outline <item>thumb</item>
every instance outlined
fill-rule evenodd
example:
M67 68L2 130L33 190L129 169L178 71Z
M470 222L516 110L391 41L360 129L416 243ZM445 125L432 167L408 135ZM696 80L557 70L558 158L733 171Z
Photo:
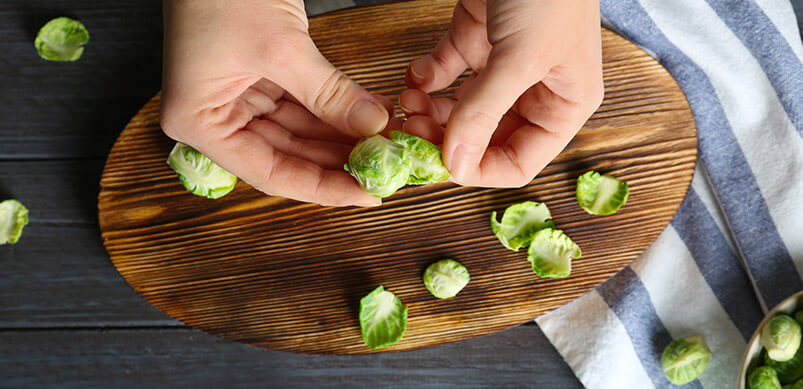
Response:
M302 44L300 50L293 53L285 64L276 64L266 71L267 77L287 91L316 116L326 123L353 137L364 137L374 135L386 127L390 114L381 97L374 96L333 66L317 49L310 38L309 41Z

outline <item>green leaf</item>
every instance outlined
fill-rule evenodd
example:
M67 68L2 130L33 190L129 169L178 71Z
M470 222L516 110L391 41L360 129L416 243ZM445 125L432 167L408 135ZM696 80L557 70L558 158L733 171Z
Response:
M0 203L0 245L8 243L13 244L18 242L24 227L29 222L28 215L28 210L23 204L16 200L5 200Z
M76 61L81 57L84 50L84 46L89 40L89 34L87 30L81 22L65 17L61 17L50 20L39 30L34 43L37 51L41 58L51 61Z
M772 360L768 355L765 348L763 354L763 359L766 365L772 367L776 370L780 382L784 384L790 384L803 378L803 347L800 347L794 357L786 361L780 362Z
M801 379L789 385L785 385L784 388L793 389L803 389L803 379Z
M577 181L576 196L578 203L586 212L596 215L609 215L614 213L626 203L629 192L627 183L608 175L601 175L594 171L588 171L579 177Z
M444 181L450 177L450 173L446 168L443 162L440 148L425 139L398 131L390 131L390 139L406 148L411 164L411 171L407 184L414 185L430 184Z
M761 334L761 342L767 351L769 358L775 361L782 362L792 359L798 351L801 341L801 326L795 319L787 315L780 314L774 317L767 322L762 329Z
M662 354L661 359L661 364L665 375L670 382L676 385L683 385L694 380L705 371L712 357L712 355L705 342L703 336L694 336L686 338L672 341L666 348Z
M380 135L374 136L360 140L350 153L348 163L344 168L354 177L362 188L370 195L380 198L388 197L407 184L411 169L411 162L405 147Z
M375 349L395 344L401 339L406 329L407 315L407 307L392 293L384 290L383 286L380 286L361 299L359 316L362 339L370 348Z
M781 385L776 372L772 367L766 366L762 366L755 369L748 377L748 385L749 389L781 389Z
M570 275L572 258L579 258L582 254L580 247L561 231L551 228L544 228L534 234L528 250L528 259L531 263L533 271L541 277L550 278L558 278Z
M445 259L430 264L424 272L423 279L425 286L430 292L434 296L440 299L447 299L455 296L470 282L470 276L468 270L460 263L451 259Z
M544 203L528 201L509 206L504 212L501 222L497 221L496 212L492 212L491 217L491 228L493 232L504 246L510 250L517 251L522 247L528 246L532 240L533 235L538 231L544 228L554 228L554 224L551 219L550 211Z
M190 146L181 142L177 142L169 155L167 162L170 167L176 172L180 181L185 188L195 195L212 199L217 199L229 193L234 187L238 178L217 165L204 155Z

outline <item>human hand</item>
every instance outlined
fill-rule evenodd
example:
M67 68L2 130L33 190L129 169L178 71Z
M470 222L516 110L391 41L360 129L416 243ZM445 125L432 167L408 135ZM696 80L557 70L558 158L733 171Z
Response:
M272 1L168 0L164 2L165 36L161 125L167 135L194 147L228 171L265 193L327 205L378 205L381 201L366 194L342 167L358 138L372 135L385 128L393 106L386 98L373 96L332 66L318 51L308 33L308 23L301 0Z
M603 97L599 8L599 0L487 0L460 0L455 9L450 29L430 54L411 63L406 78L409 89L402 93L400 103L408 118L404 130L439 144L443 141L443 159L455 183L470 186L518 187L525 185L562 150L600 104ZM451 98L430 99L426 93L448 87L468 66L476 71L455 92Z

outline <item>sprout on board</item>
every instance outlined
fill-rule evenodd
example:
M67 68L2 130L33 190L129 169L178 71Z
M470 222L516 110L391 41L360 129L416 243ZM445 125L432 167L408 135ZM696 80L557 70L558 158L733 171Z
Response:
M749 389L781 389L781 385L776 372L772 367L767 366L763 366L757 368L751 372L748 378L748 385Z
M177 142L169 155L167 162L170 167L176 172L180 181L185 188L195 195L212 199L217 199L229 193L234 187L238 178L217 165L204 155L190 146L181 142Z
M705 342L703 336L693 336L686 338L672 341L666 348L662 354L661 359L662 370L669 381L676 385L683 385L692 381L704 372L710 362L712 355Z
M359 317L362 339L371 349L376 349L397 343L402 337L406 329L407 315L407 308L393 293L386 291L381 285L361 299Z
M348 164L344 166L345 170L351 174L368 194L380 198L388 197L400 188L407 184L411 169L411 162L405 147L380 135L374 136L360 140L351 152L348 159Z
M13 244L18 242L24 227L29 222L28 215L28 209L20 202L12 199L0 202L0 245L8 243Z
M447 299L455 296L470 282L470 276L467 268L457 261L450 259L443 259L429 265L425 271L423 277L423 282L432 295L440 299Z
M51 61L76 61L81 57L84 50L84 46L89 40L89 34L86 28L81 22L67 17L59 17L49 21L39 30L34 43L37 51L41 58Z
M391 140L405 147L411 164L411 170L407 184L414 185L430 184L440 182L449 178L450 174L443 162L440 148L425 139L398 131L390 131L390 138Z
M531 263L533 271L541 277L550 278L558 278L570 275L572 258L579 258L582 254L580 247L561 231L551 228L544 228L534 234L528 250L528 255L527 259Z
M577 178L576 197L579 204L586 212L595 215L609 215L614 213L626 203L629 192L627 183L608 175L602 175L594 171L589 171Z
M502 215L501 222L497 220L495 211L491 213L491 227L493 232L504 246L510 250L517 251L522 247L529 245L532 240L533 235L538 231L545 228L554 228L554 224L551 219L551 214L546 204L530 201L512 205L507 208Z
M781 314L774 317L768 321L762 329L761 334L761 342L767 351L768 357L774 361L783 362L792 359L798 351L801 341L801 326L796 320L789 316Z

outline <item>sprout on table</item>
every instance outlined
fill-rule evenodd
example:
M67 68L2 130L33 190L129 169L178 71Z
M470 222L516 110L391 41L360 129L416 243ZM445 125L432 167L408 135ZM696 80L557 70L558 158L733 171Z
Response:
M51 61L75 61L80 59L84 50L84 46L89 40L89 33L83 24L76 20L66 17L59 17L49 21L39 30L34 43L37 51L41 58Z
M24 226L28 224L28 210L23 204L16 200L11 199L0 202L0 245L8 243L13 244L18 242L23 230Z
M571 263L572 259L581 257L582 253L580 247L561 231L551 228L544 228L534 234L528 250L528 261L530 261L533 271L541 277L550 278L557 278L569 276L571 272Z
M361 299L359 317L362 338L366 345L375 350L379 348L395 344L401 339L406 329L407 315L407 308L393 293L386 291L381 285Z
M429 265L425 271L423 277L423 282L432 295L440 299L447 299L455 296L470 282L470 276L467 268L457 261L450 259L443 259Z
M534 234L538 231L545 228L554 228L554 224L551 219L551 215L549 210L545 204L531 201L524 202L512 205L506 208L502 216L501 221L497 221L496 212L491 212L491 227L493 232L502 244L507 248L517 252L519 248L528 246L532 240Z
M694 336L686 338L672 341L666 348L661 357L662 370L669 381L676 385L683 385L692 381L704 372L710 362L712 355L705 342L703 336Z
M589 171L577 178L576 197L579 204L586 212L595 215L609 215L614 213L626 203L629 193L628 184L608 175L603 175L594 171Z

